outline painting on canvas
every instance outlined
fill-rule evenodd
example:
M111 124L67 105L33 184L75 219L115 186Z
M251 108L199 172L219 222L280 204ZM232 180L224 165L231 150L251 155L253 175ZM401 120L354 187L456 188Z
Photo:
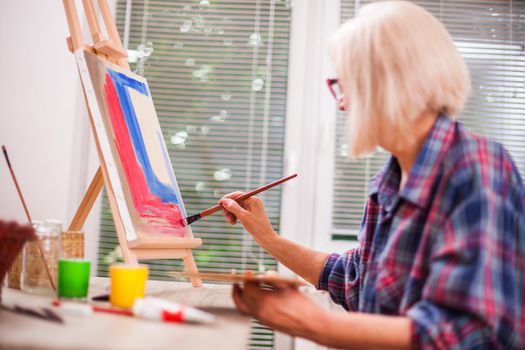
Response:
M188 228L181 223L186 214L173 169L148 86L145 79L108 62L95 55L81 50L76 53L77 61L97 136L111 184L120 217L126 232L127 239L132 240L144 234L169 234L181 237L188 236Z

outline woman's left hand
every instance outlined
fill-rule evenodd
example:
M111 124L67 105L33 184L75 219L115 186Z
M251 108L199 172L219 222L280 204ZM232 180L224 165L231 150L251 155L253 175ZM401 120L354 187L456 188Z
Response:
M244 289L236 284L233 289L233 299L237 307L242 313L255 317L262 323L276 330L292 335L314 340L320 335L321 319L325 316L325 311L318 306L308 297L295 288L279 288L273 291L261 289L257 283L252 282L245 284Z

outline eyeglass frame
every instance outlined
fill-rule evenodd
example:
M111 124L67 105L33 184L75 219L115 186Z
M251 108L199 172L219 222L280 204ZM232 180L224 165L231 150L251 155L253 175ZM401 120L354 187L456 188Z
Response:
M325 80L327 81L326 82L330 91L332 95L336 100L336 101L340 101L343 97L342 92L339 96L334 89L333 85L338 85L338 78L329 78ZM341 92L340 86L339 89Z

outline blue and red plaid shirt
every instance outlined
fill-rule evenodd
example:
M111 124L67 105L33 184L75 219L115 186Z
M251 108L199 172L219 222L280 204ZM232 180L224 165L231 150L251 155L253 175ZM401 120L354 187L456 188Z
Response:
M430 132L413 166L404 187L399 191L401 170L394 156L372 181L370 192L359 234L359 247L341 255L331 253L321 274L318 288L329 292L332 299L347 310L378 314L408 316L412 321L412 338L414 346L426 349L525 349L525 188L519 173L509 155L501 145L470 133L460 124L440 115Z

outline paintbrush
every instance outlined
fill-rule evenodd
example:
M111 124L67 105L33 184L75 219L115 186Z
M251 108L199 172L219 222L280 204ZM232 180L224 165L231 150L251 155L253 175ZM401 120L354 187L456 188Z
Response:
M285 182L293 178L297 177L297 173L288 176L276 181L245 193L245 194L232 198L230 198L238 202L239 202L269 189ZM202 218L221 210L222 206L218 204L199 213L191 216L189 216L182 220L184 226L190 225L196 221Z
M5 145L2 145L2 149L9 169L14 183L21 201L28 220L32 226L32 220L27 207L23 196L16 177L9 158ZM56 291L56 287L50 272L43 250L42 243L37 235L38 244L37 245L40 255L44 264L45 270L53 290Z
M16 304L10 305L0 304L0 309L4 309L4 310L36 318L46 320L51 322L63 324L64 322L63 318L52 310L51 308L36 306L23 306Z
M9 159L5 145L2 145L2 148L4 155L6 161L12 177L14 183L20 199L22 203L25 213L30 224L32 223L32 220L27 207L23 196L16 177L11 165L11 163Z

